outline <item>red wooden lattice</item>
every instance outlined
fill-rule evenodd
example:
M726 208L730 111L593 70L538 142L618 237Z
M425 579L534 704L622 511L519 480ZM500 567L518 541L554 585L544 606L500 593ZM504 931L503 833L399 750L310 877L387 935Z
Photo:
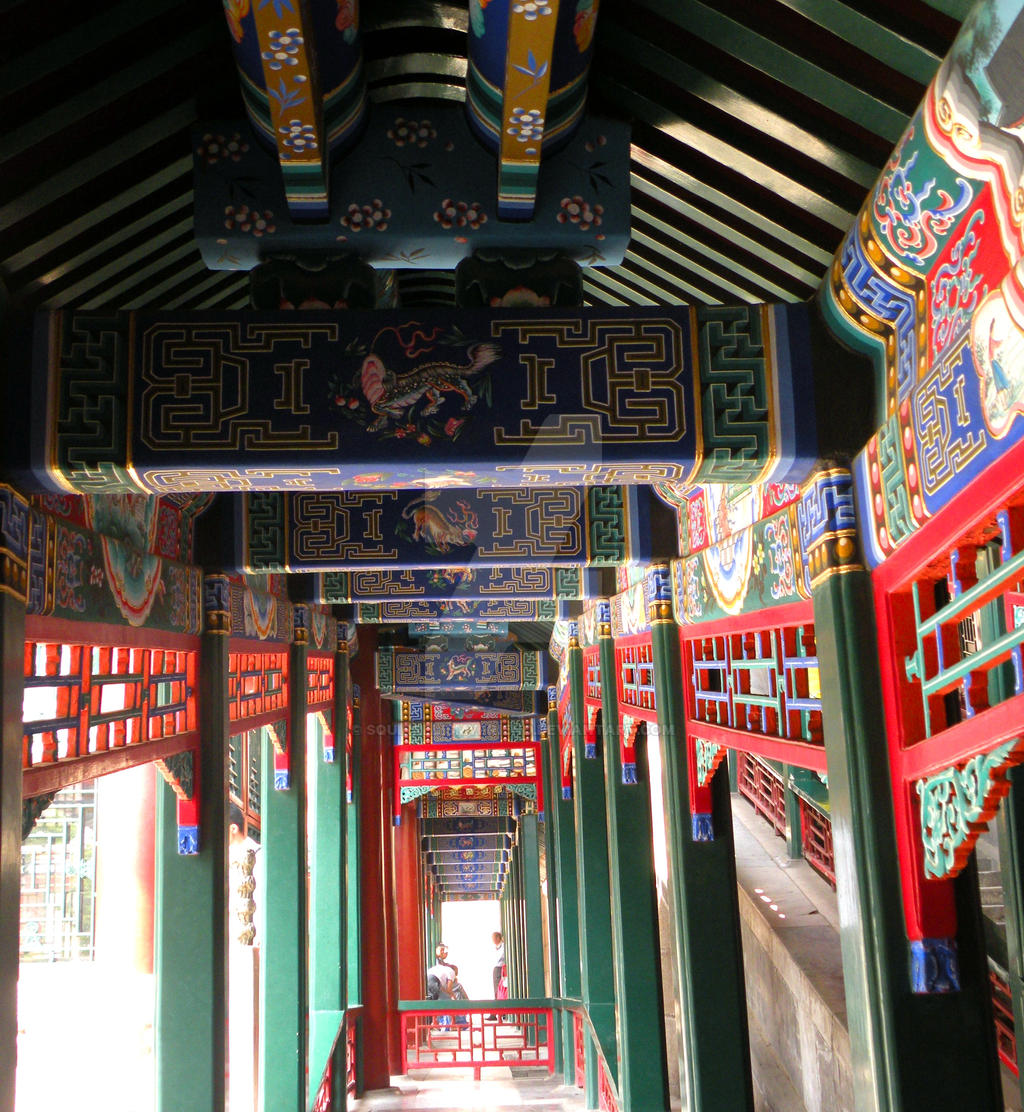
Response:
M25 689L22 762L28 795L169 755L194 745L198 726L197 687L198 657L196 651L123 646L67 644L26 640L24 662ZM75 773L70 771L70 762L82 762ZM113 764L109 756L125 750L119 756ZM66 771L58 773L53 767L62 765Z
M739 752L737 756L737 779L739 792L752 803L756 811L767 819L780 837L785 837L786 825L785 788L780 778L769 768L750 754Z
M236 722L276 712L287 706L289 665L288 651L231 652L229 658L228 697L230 721Z
M317 655L309 654L307 658L307 705L311 707L331 703L334 697L334 657L330 655Z
M349 1010L346 1017L346 1090L349 1095L353 1096L357 1093L358 1073L358 1051L359 1015L357 1010Z
M332 1112L333 1108L332 1085L332 1062L329 1057L312 1108L312 1112Z
M582 1016L579 1011L573 1011L573 1018L574 1081L577 1088L585 1088L585 1055L584 1028Z
M687 710L687 735L711 743L821 772L826 771L816 642L809 603L799 603L776 611L778 626L750 628L750 617L717 623L717 629L696 635L686 627L680 628L683 676Z
M831 823L829 818L801 797L799 801L800 807L802 851L804 859L835 888L836 884L835 867Z
M630 708L653 721L656 710L652 640L649 633L633 638L624 638L616 641L616 662L619 686L619 703Z
M608 1076L603 1060L598 1073L598 1096L600 1112L618 1112L617 1096L611 1081Z
M1024 449L1014 449L989 468L982 481L967 487L892 554L873 574L885 719L907 933L915 949L915 972L932 968L925 960L916 961L934 941L956 937L954 893L948 880L960 871L1008 788L1007 771L1024 757L1020 739L1024 732L1024 625L1018 601L1024 585L1024 499L1019 486ZM922 977L915 990L931 991L931 981Z
M403 1071L439 1068L445 1069L458 1068L472 1069L476 1080L480 1080L481 1068L488 1067L544 1066L553 1073L554 1063L551 1035L552 1015L551 1009L517 1005L514 1012L491 1018L489 1007L436 1008L402 1012L403 1042Z
M994 970L990 970L989 977L998 1054L1000 1059L1015 1075L1019 1075L1019 1068L1017 1060L1015 1031L1012 1000L1008 984L1001 975Z

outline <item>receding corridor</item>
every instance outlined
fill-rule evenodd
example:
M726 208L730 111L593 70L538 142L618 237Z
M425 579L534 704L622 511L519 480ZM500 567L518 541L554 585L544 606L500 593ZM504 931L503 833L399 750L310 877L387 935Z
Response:
M414 1076L394 1077L392 1089L368 1092L349 1105L353 1112L403 1112L414 1109L449 1110L457 1109L461 1112L571 1112L584 1109L583 1090L563 1083L560 1077L513 1077L507 1068L485 1069L482 1081L475 1082L462 1071L431 1070Z

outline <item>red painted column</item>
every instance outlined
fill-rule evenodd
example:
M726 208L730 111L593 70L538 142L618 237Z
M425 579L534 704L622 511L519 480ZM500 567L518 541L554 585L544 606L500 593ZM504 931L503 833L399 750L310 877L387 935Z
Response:
M421 999L423 995L425 971L423 966L425 950L422 935L422 918L420 900L422 885L419 852L418 826L415 803L402 808L402 823L393 829L395 890L396 896L398 976L399 1000Z
M387 898L390 887L390 811L383 776L390 762L390 740L387 736L381 703L375 687L375 630L365 626L360 629L359 653L351 663L351 679L360 686L361 802L360 824L361 854L360 863L363 1025L363 1083L366 1090L385 1088L390 1084L390 1029L392 1021L388 944L390 914ZM388 752L382 759L382 749Z

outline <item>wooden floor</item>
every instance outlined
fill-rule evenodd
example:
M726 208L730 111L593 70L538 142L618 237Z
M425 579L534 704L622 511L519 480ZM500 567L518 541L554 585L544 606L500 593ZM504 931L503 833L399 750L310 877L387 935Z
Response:
M563 1084L560 1077L536 1076L513 1076L507 1067L484 1068L482 1080L477 1082L464 1070L430 1070L392 1079L392 1089L368 1092L358 1099L349 1103L349 1112L405 1112L409 1110L427 1110L457 1112L579 1112L584 1108L583 1090Z

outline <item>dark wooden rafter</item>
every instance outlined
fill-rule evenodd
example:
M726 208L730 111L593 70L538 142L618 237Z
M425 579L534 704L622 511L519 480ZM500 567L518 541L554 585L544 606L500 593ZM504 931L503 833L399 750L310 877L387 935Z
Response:
M593 104L633 119L633 242L621 266L588 270L584 283L587 304L629 305L803 300L815 292L833 251L913 110L968 7L966 0L908 0L852 6L832 0L770 0L754 5L736 0L604 0L590 85ZM14 0L0 14L0 110L11 124L0 143L0 274L17 309L105 306L239 308L247 301L245 275L204 271L190 233L192 126L203 120L243 118L229 38L219 6L192 0L154 0L141 6L121 0L84 8L63 0L48 6ZM365 65L370 98L380 102L411 96L461 100L465 90L467 15L465 4L404 0L363 14ZM450 278L411 271L403 283L409 304L426 304L449 297Z

